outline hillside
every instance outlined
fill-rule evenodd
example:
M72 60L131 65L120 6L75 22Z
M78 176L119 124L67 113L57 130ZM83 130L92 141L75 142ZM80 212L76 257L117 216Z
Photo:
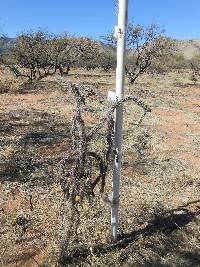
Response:
M184 54L184 55L186 59L190 59L196 54L200 52L200 39L193 39L191 40L187 40L177 41L177 50Z

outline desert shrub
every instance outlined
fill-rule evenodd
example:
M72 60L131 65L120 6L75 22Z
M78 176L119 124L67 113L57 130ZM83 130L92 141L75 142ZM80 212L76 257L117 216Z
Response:
M170 63L171 68L176 70L179 69L188 69L189 67L188 59L187 61L186 59L182 53L174 53L170 59L169 65Z
M89 53L87 53L91 56L89 57L84 56L82 60L75 65L76 66L81 67L88 70L101 69L106 72L107 72L110 70L111 70L115 69L116 65L116 53L111 51L108 51L102 47L101 48L100 43L95 50Z
M24 78L20 77L22 78L16 79L12 78L8 78L1 81L0 82L0 93L19 93L23 91L25 87L26 83L24 79Z
M179 70L188 68L188 64L183 54L179 54L178 52L174 51L174 52L167 54L164 55L159 58L157 58L154 60L153 61L147 72L151 74L166 74L171 71L174 70Z
M0 81L0 93L7 93L9 91L9 87L7 83Z
M82 37L78 38L74 38L72 39L73 51L73 55L74 61L72 65L75 67L80 67L89 70L93 69L98 68L98 60L100 53L101 48L99 43L96 41L86 37Z
M190 61L189 64L190 62L190 68L192 72L191 75L190 79L194 82L195 85L196 83L199 79L200 75L200 54L196 54Z
M100 68L102 68L105 72L109 72L107 71L112 70L116 68L116 54L111 51L106 51L106 50L102 52L101 51L98 62Z

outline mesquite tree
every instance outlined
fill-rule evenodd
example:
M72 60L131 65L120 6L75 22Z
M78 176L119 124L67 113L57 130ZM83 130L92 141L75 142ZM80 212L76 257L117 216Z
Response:
M154 24L147 27L143 27L139 25L135 25L129 22L127 29L126 44L127 42L127 63L125 68L127 76L130 82L130 83L134 83L139 76L143 73L150 71L151 72L159 72L160 68L160 61L162 61L162 68L166 63L166 58L171 56L173 52L174 46L174 41L171 39L163 36L164 31ZM105 43L114 47L116 46L116 40L112 33L103 38Z
M41 31L35 32L25 33L17 37L16 43L11 50L8 57L4 61L6 67L7 67L18 77L26 77L30 81L36 79L40 79L48 75L54 74L56 69L52 58L52 48L50 44L52 41L48 33Z
M16 42L12 48L7 55L3 60L4 65L8 68L18 77L24 77L28 79L28 81L39 80L43 78L48 76L53 75L58 71L61 75L68 74L71 67L80 64L84 66L88 64L89 61L93 60L98 53L99 49L97 42L94 41L88 38L77 38L66 35L54 35L47 32L41 31L36 32L31 32L22 34L17 37Z
M116 67L116 57L115 53L114 53L111 51L106 51L106 50L102 52L99 56L99 61L98 59L99 67L101 68L106 72L108 72L110 70L114 70Z
M80 67L88 70L98 68L99 64L98 63L98 59L100 55L101 51L101 47L99 43L96 41L86 37L82 37L78 38L73 38L72 41L73 50L72 48L73 55L72 53L74 59L77 59L74 62L73 66L76 67Z

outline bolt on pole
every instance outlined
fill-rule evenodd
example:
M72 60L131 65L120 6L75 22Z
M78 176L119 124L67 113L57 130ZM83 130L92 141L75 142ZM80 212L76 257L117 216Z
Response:
M113 186L111 206L111 222L112 238L115 243L117 240L118 225L119 201L120 193L119 195L120 187L121 165L122 148L123 120L123 106L119 105L116 109L115 120L115 149L116 153L114 161L113 174L113 181L112 186ZM128 0L119 0L118 13L118 26L116 27L117 43L117 57L116 80L116 101L119 101L123 99L124 95L125 67L125 60L126 38L127 17L128 11Z

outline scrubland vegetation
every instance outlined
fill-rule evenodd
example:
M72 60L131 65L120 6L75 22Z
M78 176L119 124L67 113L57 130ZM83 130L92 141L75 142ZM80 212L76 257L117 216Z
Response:
M177 41L164 36L164 32L155 25L145 27L129 24L127 38L126 87L124 103L124 143L122 167L120 206L120 229L117 243L112 243L110 235L110 207L107 201L111 189L113 156L115 155L113 138L114 110L121 102L114 103L107 101L107 91L115 88L116 41L111 34L98 41L85 37L76 37L64 34L58 36L43 31L22 33L12 42L7 44L3 43L7 38L1 38L2 43L0 73L0 180L0 221L1 225L0 236L0 265L5 266L173 266L200 266L200 201L199 197L200 189L199 175L200 111L199 54L195 55L188 60L178 48Z

